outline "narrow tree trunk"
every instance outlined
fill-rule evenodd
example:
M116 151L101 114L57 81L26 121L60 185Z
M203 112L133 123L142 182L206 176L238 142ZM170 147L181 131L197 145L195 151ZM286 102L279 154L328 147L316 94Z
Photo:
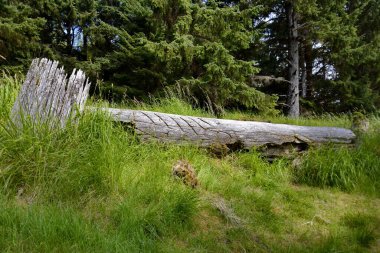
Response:
M289 61L289 79L290 83L288 97L288 103L289 109L288 113L290 117L299 117L299 65L298 32L298 19L297 14L295 11L293 2L290 0L287 4L286 8L287 10L288 21L289 31L289 47L288 51Z
M301 72L301 94L302 98L306 98L307 94L307 86L306 71L305 54L305 48L302 43L301 52L300 62L301 68L300 66Z
M301 83L302 85L302 95L301 93L302 98L306 98L307 94L307 86L306 75L305 71L306 73L304 66L302 69Z
M308 97L312 96L313 92L312 76L313 64L312 48L312 44L311 40L308 39L304 41L304 52L306 72L306 78L307 86L306 84L307 92L306 90Z
M87 32L83 32L83 51L85 55L85 57L84 57L87 62L89 60L88 53L88 37Z
M70 25L68 25L66 31L67 32L66 35L66 50L68 55L71 55L73 47L72 43L73 41L73 37L72 26Z

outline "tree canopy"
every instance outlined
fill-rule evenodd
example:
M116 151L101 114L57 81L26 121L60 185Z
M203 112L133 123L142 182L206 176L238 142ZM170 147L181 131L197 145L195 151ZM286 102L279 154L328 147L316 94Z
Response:
M198 100L200 106L208 105L217 112L222 107L235 107L265 113L272 112L276 109L287 110L286 99L289 95L287 82L275 82L271 85L259 88L252 84L252 76L259 75L279 77L289 80L289 25L286 12L287 4L293 4L298 23L297 36L299 58L296 77L299 81L302 94L301 108L321 112L343 112L357 110L374 111L380 104L380 55L379 0L345 0L333 1L311 0L229 1L151 0L0 0L0 68L10 72L26 69L34 57L47 57L59 61L68 68L81 68L94 80L102 80L106 95L113 99L120 100L127 98L143 99L150 94L161 94L166 88L179 87Z

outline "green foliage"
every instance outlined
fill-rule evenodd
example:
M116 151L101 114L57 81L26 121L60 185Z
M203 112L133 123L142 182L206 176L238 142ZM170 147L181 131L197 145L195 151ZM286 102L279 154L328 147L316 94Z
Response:
M377 132L373 132L362 137L362 140L355 149L347 147L339 147L329 146L311 150L306 155L303 159L302 165L294 170L295 183L304 183L312 186L329 187L336 187L345 191L361 191L378 196L380 183L379 178L380 174L380 170L378 162L379 153L378 142L380 139L380 134Z
M20 65L27 66L28 60L42 52L44 47L41 43L41 32L46 21L43 18L35 16L35 10L28 4L17 1L6 1L2 0L0 3L0 63L2 70L6 69L16 71Z
M66 252L73 250L80 252L92 251L103 252L110 250L115 252L134 251L154 251L159 243L159 238L171 236L177 231L189 230L198 207L198 197L196 192L171 178L171 164L181 158L183 150L186 154L198 154L197 148L181 148L151 144L141 144L135 136L126 132L124 126L114 123L104 114L86 114L79 121L79 125L70 125L62 130L55 130L24 124L24 129L20 131L9 126L7 117L12 103L7 103L5 107L1 107L0 144L0 201L2 209L0 216L0 247L7 252L27 250L31 252L58 251ZM111 208L102 202L96 202L95 213L104 208L108 210L107 220L100 220L101 226L86 218L86 214L78 213L78 208L90 208L92 199L113 199ZM2 88L0 94L10 102L16 92L4 92ZM10 201L16 194L18 203L14 206ZM32 205L26 209L20 208L19 204ZM22 243L9 244L10 241L17 241ZM17 81L13 87L19 88Z
M20 87L21 81L20 77L16 75L12 76L3 72L0 75L0 108L5 108L1 110L0 111L0 124L4 124L6 122L2 122L9 118L9 114L10 110L9 109L13 106L14 100L15 102Z
M145 59L149 59L149 64L137 69L132 75L139 75L134 77L123 75L116 77L121 78L133 79L138 82L139 88L143 85L151 92L162 86L179 85L189 90L190 94L205 102L210 101L213 110L228 105L241 105L263 111L273 109L276 101L275 97L269 97L247 85L248 78L257 71L252 62L238 59L234 53L239 50L248 48L252 40L257 34L253 32L251 21L254 9L248 9L240 12L238 8L220 8L212 5L208 6L182 3L178 8L173 6L159 7L161 16L153 15L150 19L160 24L160 20L155 20L166 13L177 14L176 18L171 16L169 20L164 19L159 31L165 31L165 40L157 41L157 38L144 37L139 39L142 48L136 48L137 52ZM141 80L148 75L152 78L148 83L142 84ZM116 64L128 64L127 59L122 59ZM138 88L131 84L133 90ZM244 21L236 24L236 20ZM173 23L175 18L178 23ZM234 38L233 44L230 39Z
M354 234L354 239L358 241L358 243L364 247L370 247L370 246L375 239L376 238L375 233L375 229L380 223L378 217L373 216L364 214L362 213L347 213L343 218L342 220L344 225L355 231Z
M378 8L374 7L379 5L379 0L353 1L333 1L304 0L295 2L300 27L298 31L300 36L300 65L305 65L305 69L300 68L300 72L306 71L307 99L315 103L313 110L319 113L328 112L347 112L357 110L364 110L370 112L376 111L379 104L379 70L380 58L379 49ZM259 64L262 74L287 77L288 60L287 55L287 36L288 27L286 27L285 1L261 1L257 0L256 4L263 4L265 10L260 12L257 27L264 31L263 42L256 48ZM264 91L270 94L275 93L287 96L287 88L272 86Z
M76 67L82 68L92 79L103 79L106 87L116 86L111 97L117 99L128 97L146 98L148 94L158 94L167 86L179 85L186 86L193 96L197 97L202 107L208 102L214 111L224 106L242 106L259 111L273 110L277 99L269 96L248 86L249 77L257 72L253 59L247 59L242 56L242 50L248 50L260 36L253 28L252 19L259 9L252 6L241 9L237 6L229 7L219 6L216 2L202 3L194 3L189 0L155 1L95 1L91 0L80 1L53 0L55 1L36 1L32 9L30 1L25 1L15 6L4 4L6 16L2 22L2 36L7 35L3 44L5 52L0 54L7 59L17 58L14 65L22 61L26 63L33 57L46 56L58 60L69 69ZM32 20L29 16L38 17ZM10 53L23 55L14 56ZM19 36L20 42L15 41ZM20 29L12 27L18 25Z
M134 109L142 110L157 111L167 113L185 115L193 116L210 117L215 116L203 110L195 108L190 104L183 100L179 98L173 97L166 98L153 98L147 103L139 102L131 104L123 105L123 107Z
M109 235L105 234L100 228L95 225L90 223L72 209L64 208L64 209L52 206L38 207L32 207L25 209L12 205L8 205L2 199L2 211L0 214L0 246L3 252L21 252L25 251L34 252L42 252L51 251L68 252L74 250L77 252L85 252L89 250L96 252L103 252L112 248L116 252L122 252L121 247L125 247L131 249L131 245L124 243L122 244L118 238L113 238ZM16 242L13 244L9 244L10 241ZM116 246L119 242L120 246Z
M379 72L372 67L380 64L380 55L376 49L378 45L377 38L368 39L373 32L363 27L363 22L365 22L367 27L376 27L374 33L379 34L379 30L375 24L376 20L369 22L365 17L373 15L378 12L378 8L367 8L374 5L376 1L369 0L360 2L352 1L327 2L318 9L312 17L318 15L318 19L311 21L311 28L309 28L313 37L321 43L321 47L316 50L317 57L319 57L322 65L326 66L330 65L335 69L336 77L326 77L326 67L322 67L320 72L317 76L315 85L316 89L321 92L315 94L316 100L321 103L330 111L351 111L360 109L371 112L376 110L376 105L379 101L379 94L377 90Z
M141 141L131 130L130 126L112 122L105 114L87 112L78 119L78 125L69 125L63 130L36 128L26 124L23 131L17 131L9 125L9 113L23 78L3 74L0 84L0 249L5 252L225 252L375 252L379 233L378 202L379 177L378 158L380 154L379 118L370 117L371 129L367 134L359 136L357 148L325 149L311 151L305 158L298 179L308 179L309 174L314 182L306 182L320 188L293 184L294 172L288 160L278 159L271 163L263 160L255 150L234 152L221 159L210 156L205 149L184 145L175 145ZM196 104L196 98L186 98L185 92L179 88L180 96L169 88L164 99L150 98L150 103L135 102L135 108L201 116L214 116L209 113L192 107L188 102ZM349 117L345 115L325 115L321 117L313 116L309 118L291 119L281 116L264 117L239 111L225 112L224 118L269 120L273 122L309 125L350 126ZM171 177L171 167L180 159L187 159L196 169L199 186L194 190ZM226 203L232 213L242 220L242 225L233 225L211 199ZM353 194L343 193L335 189L325 188L326 184L357 193ZM96 106L103 106L107 103L90 101ZM321 168L321 174L314 168Z
M259 73L287 78L288 72L288 57L287 53L288 33L284 1L241 1L133 0L106 1L84 0L22 1L0 0L0 68L16 73L26 70L31 59L35 57L46 57L58 60L68 69L82 68L95 84L100 79L108 90L106 98L120 101L129 98L145 99L151 94L157 96L162 95L164 88L180 85L199 101L197 106L206 108L212 113L222 115L222 107L235 108L270 114L277 109L287 110L284 103L288 94L287 85L274 85L259 89L249 86L251 76ZM343 0L339 1L302 0L294 2L300 23L300 66L306 66L306 76L308 96L303 100L317 113L361 110L375 112L380 104L379 74L380 55L378 51L380 40L378 0L352 1Z

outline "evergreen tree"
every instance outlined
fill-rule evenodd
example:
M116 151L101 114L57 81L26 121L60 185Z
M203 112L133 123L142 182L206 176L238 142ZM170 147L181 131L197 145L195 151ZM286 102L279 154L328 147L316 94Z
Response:
M18 1L7 0L0 0L0 66L2 69L13 70L20 70L20 67L24 67L28 65L29 59L43 54L46 49L41 43L41 38L40 34L46 21L43 18L36 16L33 8L29 5Z
M308 22L308 27L309 35L314 42L314 64L316 65L314 77L314 90L312 94L312 99L321 107L328 111L343 111L364 110L371 111L376 110L374 106L378 98L379 93L374 89L378 84L379 71L374 70L370 78L366 75L372 70L377 69L380 64L378 47L375 37L380 35L376 23L376 19L370 21L372 28L370 33L367 28L363 30L361 25L367 17L379 12L375 7L378 2L370 0L364 1L348 1L342 0L329 2L314 1L303 8L310 11L305 11L305 23ZM367 41L369 34L372 34L372 38Z
M131 41L118 42L122 50L131 50L132 54L128 55L126 51L114 53L110 60L113 76L110 80L115 82L128 84L127 94L132 95L149 92L153 93L160 90L164 87L178 84L202 101L211 103L212 108L218 112L222 106L243 106L261 111L272 111L275 104L275 97L270 97L252 88L247 85L249 77L257 71L252 60L239 59L238 55L241 50L248 49L254 38L258 36L253 29L252 17L257 10L253 7L240 10L239 6L221 6L216 2L194 4L187 0L177 1L163 1L151 2L146 5L152 12L147 12L144 22L150 33L139 32L131 35Z
M279 95L278 108L288 110L284 105L288 99L292 115L297 116L298 89L301 88L304 99L300 102L310 101L315 111L350 111L358 109L372 112L380 103L380 69L379 0L343 0L333 1L311 0L243 0L237 1L143 0L0 0L0 59L1 69L15 70L27 67L32 58L45 56L60 61L68 68L82 68L95 81L101 79L113 98L134 97L143 98L150 94L160 94L166 87L179 86L200 101L202 105L208 104L218 113L221 107L237 107L264 112L273 111L277 97L264 94ZM284 81L258 90L249 86L250 78L255 74L287 78L293 85L289 87Z
M321 111L350 111L360 109L371 111L375 110L379 94L378 90L379 68L378 39L379 34L378 17L379 8L374 7L379 5L379 0L353 1L342 0L338 1L300 0L294 2L295 10L298 14L299 28L297 29L298 35L300 59L299 65L299 75L306 98L315 103L314 110ZM257 55L262 75L286 76L285 71L289 62L286 57L287 47L285 30L286 18L285 11L286 1L264 1L256 0L255 4L263 4L266 10L256 19L257 27L263 29L264 33L263 42ZM277 93L281 97L287 94L282 87L272 87L266 92Z

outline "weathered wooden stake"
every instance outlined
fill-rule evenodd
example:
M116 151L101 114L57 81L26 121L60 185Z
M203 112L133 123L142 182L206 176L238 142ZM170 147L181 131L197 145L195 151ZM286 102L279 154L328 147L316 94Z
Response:
M58 68L58 62L43 58L41 59L34 59L31 64L24 83L13 107L11 113L13 122L18 126L22 126L25 119L31 119L33 123L39 124L42 123L48 123L50 127L64 127L70 117L74 116L78 112L82 112L89 92L90 84L83 71L74 69L68 80L63 67Z

